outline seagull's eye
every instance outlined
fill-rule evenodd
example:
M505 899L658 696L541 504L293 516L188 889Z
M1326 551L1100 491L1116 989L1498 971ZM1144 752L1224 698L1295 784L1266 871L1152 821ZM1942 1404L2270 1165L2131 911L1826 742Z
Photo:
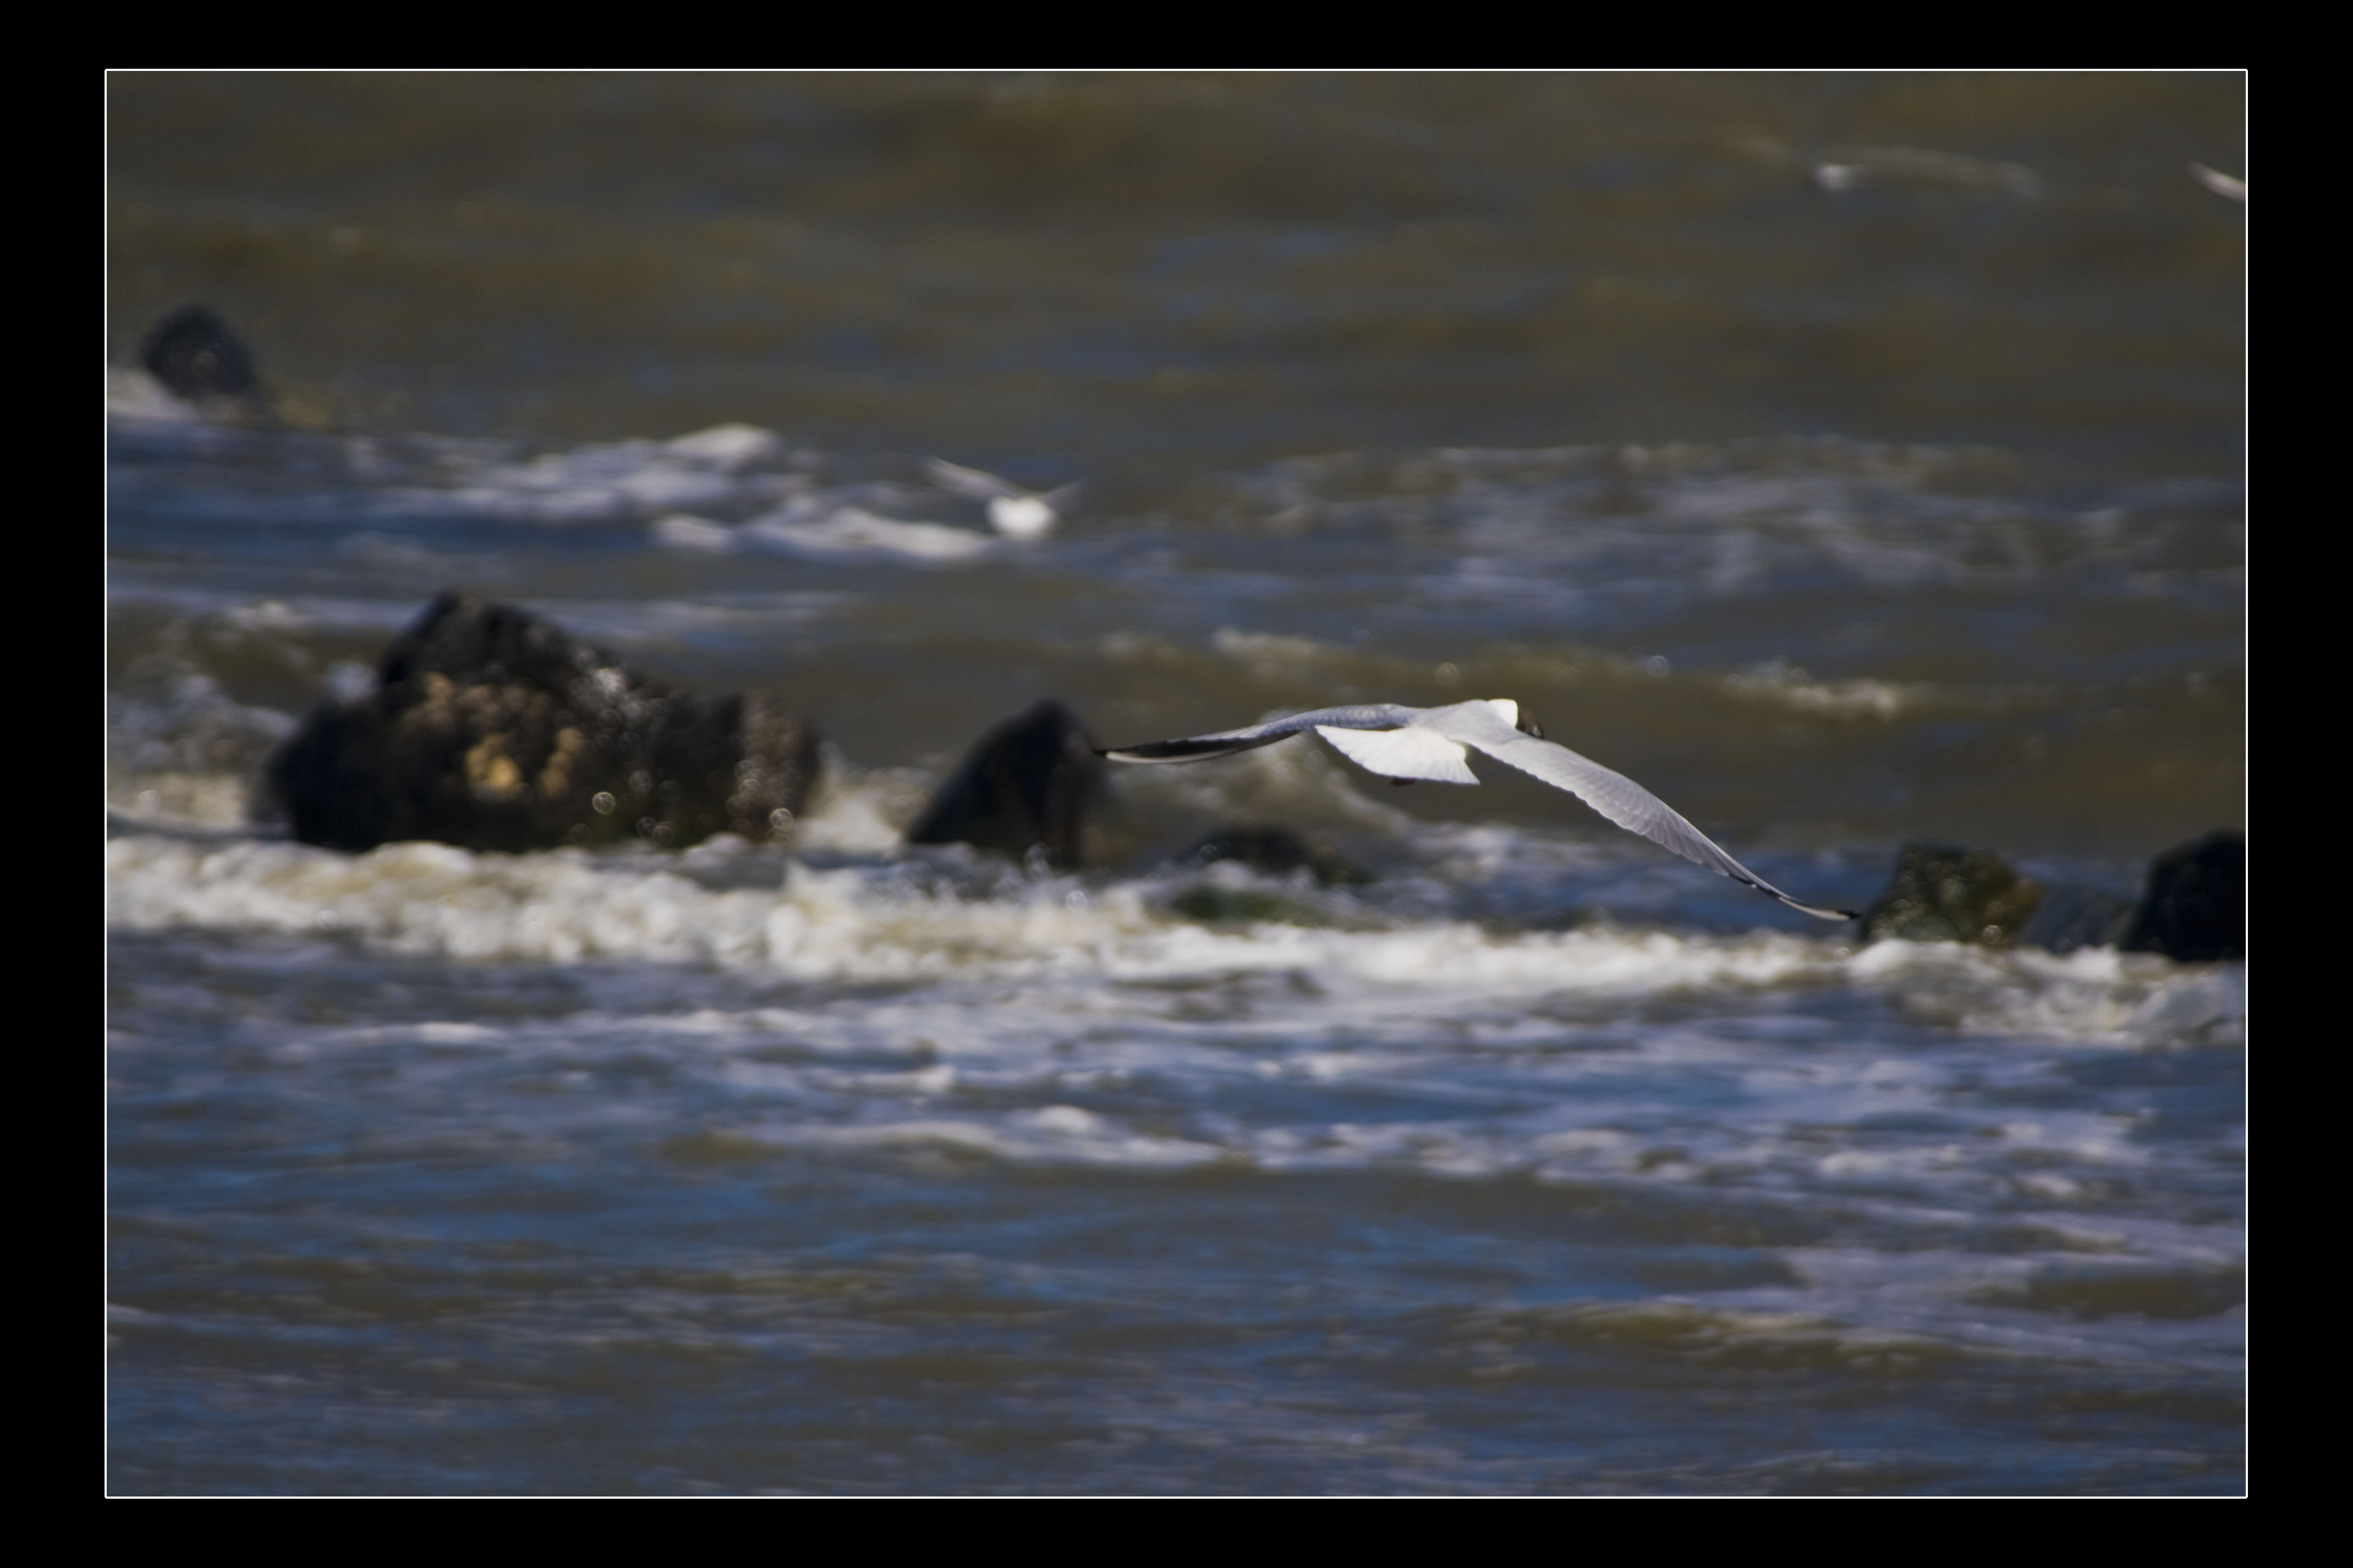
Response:
M1522 732L1537 739L1545 738L1543 728L1531 713L1524 709L1519 713L1515 727Z

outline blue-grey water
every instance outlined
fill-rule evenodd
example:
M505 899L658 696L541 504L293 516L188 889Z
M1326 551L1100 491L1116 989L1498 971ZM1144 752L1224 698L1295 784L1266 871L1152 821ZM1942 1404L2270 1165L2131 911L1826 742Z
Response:
M1076 873L901 837L978 734L1042 695L1068 701L1105 744L1190 733L1335 701L1516 698L1558 739L1645 782L1763 875L1810 901L1859 906L1910 838L1982 842L2043 880L2133 895L2155 852L2244 817L2243 209L2189 178L2190 161L2243 174L2240 77L270 77L116 75L110 86L109 680L110 1484L116 1492L2236 1492L2242 1489L2243 964L1859 940L1682 862L1493 764L1480 788L1389 789L1310 739L1183 768L1122 770ZM828 738L821 794L777 841L506 856L405 843L354 856L290 843L256 784L269 752L448 585L520 604L680 687L773 692ZM267 417L179 405L133 367L148 325L195 299L244 334L272 389ZM1357 885L1173 862L1204 831L1238 820L1299 829L1372 874ZM1016 541L926 475L927 455L1082 492L1046 537Z

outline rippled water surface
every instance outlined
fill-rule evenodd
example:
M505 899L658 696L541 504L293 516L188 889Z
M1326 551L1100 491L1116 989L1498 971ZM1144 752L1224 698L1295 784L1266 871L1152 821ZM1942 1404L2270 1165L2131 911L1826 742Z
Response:
M1669 857L1525 778L1391 790L1309 739L1184 768L1121 770L1077 872L900 839L932 789L987 726L1043 695L1069 702L1105 744L1196 732L1329 702L1515 697L1558 739L1647 783L1762 874L1806 900L1858 907L1909 838L1983 842L2045 881L2135 894L2151 854L2243 820L2242 208L2190 180L2189 161L2242 174L2237 77L375 78L116 75L110 85L110 1482L117 1492L2237 1492L2242 1452L2243 965L1858 940ZM253 784L268 752L448 585L520 604L683 688L771 691L828 738L822 792L779 842L506 856L409 843L353 856L290 843ZM275 399L266 419L191 411L129 369L154 317L187 299L218 309L251 343ZM1186 845L1234 821L1293 827L1361 868L1358 882L1179 863ZM1013 540L929 476L927 455L1082 491L1046 537Z

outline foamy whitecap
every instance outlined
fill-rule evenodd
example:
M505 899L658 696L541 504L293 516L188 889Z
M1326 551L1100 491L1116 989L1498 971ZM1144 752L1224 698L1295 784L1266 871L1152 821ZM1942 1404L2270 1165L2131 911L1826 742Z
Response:
M1485 1012L1561 998L1640 999L1842 988L1883 997L1908 1016L1949 1029L2128 1044L2235 1039L2243 1007L2234 969L2182 968L2162 960L2093 949L2066 956L1889 942L1853 951L1820 938L1759 931L1735 937L1601 928L1503 932L1459 920L1383 916L1374 905L1357 909L1356 929L1281 923L1203 926L1168 912L1160 901L1176 884L1150 879L1090 883L1006 874L982 895L909 879L904 867L886 862L821 868L777 858L774 889L703 885L686 862L654 856L477 855L438 844L396 844L355 857L281 842L195 843L132 834L108 845L110 918L117 926L337 934L402 952L462 959L565 963L586 958L718 964L807 981L922 983L977 979L1126 984L1268 973L1311 975L1337 1017L1405 998Z
M672 513L658 519L650 529L656 542L668 547L723 554L733 547L733 531L723 525L684 513Z
M1918 708L1929 694L1925 685L1863 679L1835 681L1816 680L1801 668L1778 659L1726 677L1724 689L1737 697L1782 706L1813 715L1894 720L1909 709Z
M1261 679L1312 673L1350 651L1301 637L1243 631L1225 626L1212 635L1211 646L1217 653L1239 663Z
M109 418L167 425L187 425L202 420L203 415L195 406L174 395L155 377L142 368L108 366L105 408Z
M744 474L745 468L781 452L782 444L769 432L733 424L666 441L639 440L590 445L546 453L522 462L501 463L463 476L448 495L450 502L470 510L543 521L582 521L621 518L651 510L690 510L774 492L777 476Z

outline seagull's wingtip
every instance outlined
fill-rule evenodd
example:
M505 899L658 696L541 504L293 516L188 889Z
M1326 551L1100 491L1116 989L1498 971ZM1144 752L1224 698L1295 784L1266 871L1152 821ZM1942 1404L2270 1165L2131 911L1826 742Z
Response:
M944 488L974 499L992 500L1022 494L1018 488L996 475L934 457L926 457L922 460L925 470L934 482Z
M1820 919L1834 921L1850 921L1861 918L1858 911L1809 905L1779 890L1761 882L1750 880L1746 884L1796 910Z

